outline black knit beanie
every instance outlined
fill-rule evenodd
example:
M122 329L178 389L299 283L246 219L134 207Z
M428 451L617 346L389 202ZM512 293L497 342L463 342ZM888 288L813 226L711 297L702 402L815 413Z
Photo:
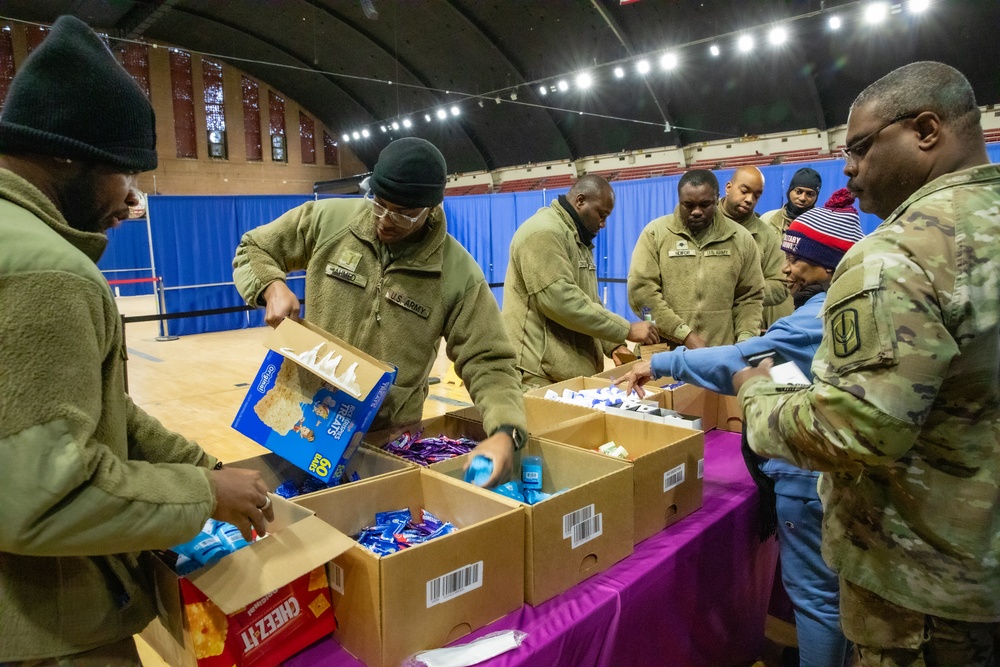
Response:
M372 192L386 202L405 208L419 208L436 206L442 202L447 178L445 160L440 151L428 141L412 136L392 141L380 154L370 179L370 185Z
M153 170L157 164L154 112L151 104L138 85L117 61L95 32L84 23L72 16L62 16L53 25L48 35L24 62L11 84L0 118L0 152L22 152L74 159L112 166L127 172Z

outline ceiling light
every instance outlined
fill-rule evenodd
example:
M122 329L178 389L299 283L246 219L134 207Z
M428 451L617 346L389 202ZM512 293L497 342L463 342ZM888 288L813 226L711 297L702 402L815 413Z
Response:
M641 60L637 62L636 67L637 71L641 74L647 74L651 68L650 63L646 60Z
M754 42L753 38L749 35L741 35L738 40L737 45L740 52L747 53L752 50L754 46Z
M831 16L828 23L831 30L839 30L842 24L842 22L839 16L835 15Z
M709 49L710 53L713 57L716 57L720 55L720 50L718 46L713 44L714 45L711 45Z
M342 138L344 141L349 143L351 139L350 135L346 133L345 132L342 136Z
M889 4L885 2L874 2L866 6L864 10L864 18L867 23L873 25L879 24L887 18L890 10Z
M624 69L621 67L615 67L614 72L614 76L619 79L623 78L625 75Z
M387 131L387 127L385 125L381 125L380 128L380 129L383 133Z
M363 129L362 132L362 136L366 138L370 137L370 133L369 130L365 129Z
M408 118L404 118L402 123L405 128L409 128L412 127L412 123L410 119Z
M543 96L547 95L547 88L543 85L539 87L539 93L542 97Z
M593 80L591 74L587 72L581 72L576 78L576 84L578 88L582 89L586 89L590 87Z
M425 114L425 120L426 122L430 122L432 119L430 115L431 114Z
M676 54L672 52L668 52L661 57L660 62L661 67L665 70L671 70L675 68L678 64L678 58Z
M782 27L774 27L769 33L768 38L771 45L778 46L785 43L787 39L787 31Z
M356 140L360 139L360 135L359 132L355 131L352 134L352 138Z
M397 122L393 122L391 126L394 131L398 131L399 129L399 123Z
M442 120L446 119L447 115L447 112L443 109L438 109L436 113L437 117Z
M450 109L452 116L458 116L460 113L460 108L457 106L452 106Z
M930 0L910 0L908 7L909 11L913 13L921 13L929 9L930 5Z
M557 87L560 92L566 92L569 88L568 84L565 80L561 80L557 83Z

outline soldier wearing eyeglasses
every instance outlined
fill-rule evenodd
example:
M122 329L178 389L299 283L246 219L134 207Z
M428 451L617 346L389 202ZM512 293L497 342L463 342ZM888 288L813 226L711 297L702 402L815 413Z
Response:
M754 452L822 472L819 495L824 499L823 556L841 578L841 618L845 635L858 646L862 665L995 665L993 640L1000 623L1000 282L1000 166L990 165L973 90L961 72L941 63L917 62L895 70L865 89L853 104L848 121L845 175L862 208L885 221L846 254L837 268L825 304L823 341L813 362L814 385L796 392L775 385L767 376L767 368L742 370L734 376L747 418L747 438Z
M513 451L522 444L527 430L519 374L515 371L514 352L502 324L498 305L477 262L448 232L442 205L447 172L443 156L431 143L415 137L392 141L381 153L370 180L371 193L364 198L320 200L304 204L242 237L234 262L234 281L248 304L266 306L265 320L276 327L284 317L300 317L299 299L285 284L287 272L306 270L306 317L312 322L367 353L398 367L398 375L373 423L372 430L406 426L420 421L428 389L428 377L443 337L447 353L482 414L487 437L475 451L494 461L494 472L487 485L492 486L509 476Z

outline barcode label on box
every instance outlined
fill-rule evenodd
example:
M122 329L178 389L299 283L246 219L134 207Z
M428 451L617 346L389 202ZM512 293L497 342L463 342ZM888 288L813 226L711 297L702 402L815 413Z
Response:
M701 480L704 476L704 459L699 459L697 466L697 478Z
M684 482L685 478L685 466L683 463L669 470L664 473L663 482L663 491L666 492L678 486Z
M602 513L598 513L589 519L574 525L572 529L572 533L571 548L575 548L598 537L602 534Z
M594 517L596 507L592 504L567 514L563 518L563 539L571 538L573 532L574 526L589 521Z
M468 565L434 579L428 581L426 586L427 608L443 603L482 586L482 580L483 560L476 563Z
M335 563L331 562L330 572L331 578L330 584L332 589L342 595L344 594L344 570Z

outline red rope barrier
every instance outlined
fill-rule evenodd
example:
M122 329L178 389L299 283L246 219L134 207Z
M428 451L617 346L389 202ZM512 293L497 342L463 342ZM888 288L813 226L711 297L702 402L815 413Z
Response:
M160 279L153 277L155 278L147 278L125 279L108 280L108 284L113 286L118 285L156 282Z

